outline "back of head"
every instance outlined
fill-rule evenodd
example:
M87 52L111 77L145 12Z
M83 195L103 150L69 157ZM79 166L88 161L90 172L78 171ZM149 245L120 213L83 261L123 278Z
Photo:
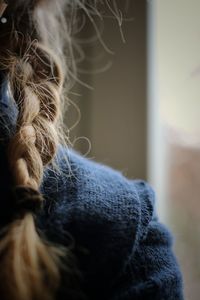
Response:
M0 262L1 266L0 279L0 299L5 300L48 300L53 299L60 282L60 264L62 257L66 254L61 248L53 246L38 234L34 219L38 212L42 209L43 197L39 192L39 188L42 181L44 167L51 163L55 155L59 141L59 129L61 116L60 112L63 84L68 75L67 68L63 71L63 45L62 31L68 29L63 19L63 12L66 7L66 1L60 0L16 0L14 1L1 1L0 5L5 5L2 9L3 14L0 25L0 71L8 82L12 96L18 108L18 113L16 129L6 148L9 167L12 174L13 189L11 195L13 206L13 218L1 233L0 246ZM68 41L68 49L70 49L70 36L66 30L65 34ZM8 199L1 199L2 202ZM53 55L55 50L57 55Z

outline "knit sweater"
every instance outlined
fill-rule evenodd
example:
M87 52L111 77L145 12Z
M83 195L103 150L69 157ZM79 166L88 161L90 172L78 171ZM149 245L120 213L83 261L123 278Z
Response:
M182 277L177 260L173 252L173 238L167 227L160 223L155 208L155 196L151 187L145 181L128 179L120 172L82 156L77 152L71 149L67 149L60 146L57 152L56 161L60 172L56 172L51 166L45 169L43 181L40 189L45 199L43 211L36 217L37 229L52 243L68 247L73 239L74 246L70 249L76 259L76 265L81 275L81 289L86 299L97 300L183 300L183 294ZM1 227L5 226L11 218L12 213L12 207L8 200L12 184L6 156L6 146L10 136L14 133L17 116L17 108L9 93L7 84L5 80L1 83L0 104L0 197L1 201L0 220ZM79 294L75 293L69 297L69 291L66 287L67 273L62 271L62 283L58 292L57 299L82 299Z

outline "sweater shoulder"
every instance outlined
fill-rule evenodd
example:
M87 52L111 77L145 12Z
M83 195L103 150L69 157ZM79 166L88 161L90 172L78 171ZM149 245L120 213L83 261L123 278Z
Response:
M67 244L69 235L73 237L76 246L75 250L75 254L78 260L81 271L84 274L86 290L91 293L91 285L94 286L94 291L100 290L103 284L107 292L110 288L113 280L129 267L141 247L142 243L146 249L158 242L166 244L169 243L170 236L164 227L157 222L157 217L155 211L155 196L153 190L149 184L142 180L132 180L128 179L120 172L82 156L76 152L71 150L61 149L57 158L61 171L60 175L55 175L54 171L49 170L46 174L42 189L47 200L46 214L39 220L43 220L43 228L49 240L63 245ZM95 293L90 295L93 300L97 295ZM102 290L101 299L105 298ZM136 261L136 268L140 268Z
M60 226L73 231L72 233L79 237L84 237L85 235L101 237L108 240L111 239L113 243L119 243L127 245L128 251L131 252L135 241L145 234L148 225L154 214L154 194L151 188L145 181L128 179L119 171L115 170L108 166L98 163L91 159L83 157L77 151L60 148L57 157L58 165L60 169L60 173L55 176L55 172L50 169L45 174L42 191L47 200L47 206L46 211L50 212L48 218L52 223L55 222Z

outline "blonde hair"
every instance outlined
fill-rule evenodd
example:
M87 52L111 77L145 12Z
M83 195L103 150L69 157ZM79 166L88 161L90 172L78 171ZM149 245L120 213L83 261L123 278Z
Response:
M65 88L70 88L70 73L74 67L73 62L65 64L63 51L72 59L69 29L63 19L63 8L74 9L74 5L66 5L66 1L44 0L30 1L20 0L8 5L7 12L7 24L0 24L0 68L7 78L15 101L18 108L18 115L15 134L10 139L7 151L8 160L13 179L14 190L13 199L16 203L13 219L2 232L0 242L0 262L1 266L0 279L0 299L5 300L53 300L60 283L60 268L62 260L66 253L63 248L52 245L39 235L35 223L35 214L41 207L43 199L39 192L43 177L44 167L50 164L55 156L58 144L62 136L58 134L61 123L61 102L63 94L64 81L66 84ZM67 47L63 40L63 30L68 41ZM55 57L53 50L57 53Z
M106 46L101 38L92 16L99 15L97 8L97 3L101 5L104 0L87 0L87 9L82 0L10 0L4 16L8 21L0 24L0 70L7 78L12 96L18 108L18 115L15 133L11 137L7 150L7 155L11 173L13 178L13 187L12 198L14 208L13 218L7 226L0 233L0 300L52 300L56 298L56 294L60 285L63 261L69 261L69 268L64 269L65 275L69 276L69 282L73 281L72 287L76 286L71 275L77 277L78 272L74 270L73 259L70 250L50 243L38 231L35 224L35 217L42 207L43 197L39 191L43 176L44 168L53 162L59 143L65 143L62 131L63 126L62 121L63 100L65 95L74 83L76 67L72 49L73 45L71 38L72 34L72 28L76 27L76 15L78 6L88 16L102 45L106 50ZM115 0L114 7L110 7L110 3L106 0L107 5L115 17L119 18L119 24L121 24L121 14L117 10ZM75 299L82 299L82 292L74 291ZM73 295L73 290L68 293Z

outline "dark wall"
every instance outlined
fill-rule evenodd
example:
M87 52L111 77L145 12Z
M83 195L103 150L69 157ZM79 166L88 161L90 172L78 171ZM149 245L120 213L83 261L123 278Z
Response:
M79 138L75 143L74 147L83 153L87 152L88 146L87 137L91 143L91 149L88 156L119 169L130 177L137 177L146 178L147 168L146 160L147 142L146 144L147 134L146 125L147 105L146 84L147 86L146 36L147 32L146 19L146 1L140 0L135 0L129 1L129 6L125 7L125 1L118 0L117 3L123 14L125 19L122 25L122 29L125 42L124 42L118 25L116 19L109 17L105 17L103 22L96 18L99 30L102 34L102 38L105 43L106 47L103 47L99 40L95 40L95 30L88 19L81 36L86 42L84 47L85 53L85 61L79 66L80 70L79 78L84 82L92 86L93 90L86 88L81 85L77 85L73 91L80 93L82 97L76 97L75 101L78 105L81 111L81 120L79 124L71 134L72 138L85 136L87 138ZM68 119L73 119L77 116L75 112L71 107L68 112ZM104 6L104 15L111 16L109 10L106 11ZM93 42L88 45L87 40L93 38ZM107 68L109 69L104 72L97 72ZM83 74L89 69L90 74Z

